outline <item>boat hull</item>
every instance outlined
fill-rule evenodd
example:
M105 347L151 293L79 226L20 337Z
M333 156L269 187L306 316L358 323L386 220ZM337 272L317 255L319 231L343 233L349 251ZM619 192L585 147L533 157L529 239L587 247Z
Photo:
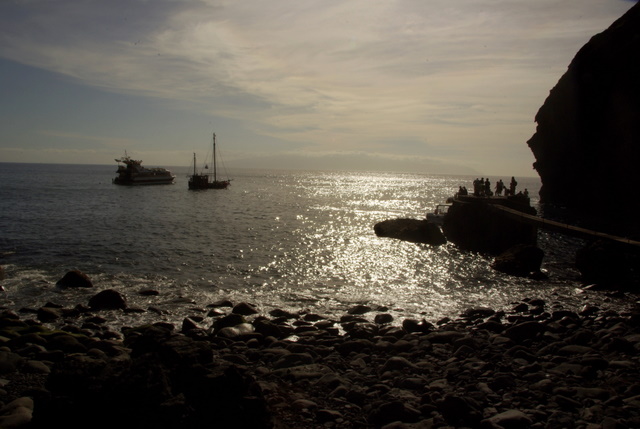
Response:
M166 185L174 183L175 176L169 176L171 177L153 178L136 178L132 179L128 178L118 178L113 179L113 183L118 185L127 186L136 186L159 185Z
M194 175L190 177L188 184L188 188L191 190L210 189L226 189L230 185L230 181L219 181L217 180L209 181L209 177L206 175Z

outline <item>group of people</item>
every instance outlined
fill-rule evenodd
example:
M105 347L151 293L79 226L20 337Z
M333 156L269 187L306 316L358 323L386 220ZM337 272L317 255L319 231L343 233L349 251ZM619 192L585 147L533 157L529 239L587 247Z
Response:
M489 178L476 178L473 182L473 195L476 196L483 197L496 195L497 196L507 196L522 195L528 197L528 190L526 189L522 192L516 193L517 182L513 176L512 177L508 187L504 183L501 178L495 185L495 194L491 189L491 184ZM460 185L458 195L469 195L466 187Z

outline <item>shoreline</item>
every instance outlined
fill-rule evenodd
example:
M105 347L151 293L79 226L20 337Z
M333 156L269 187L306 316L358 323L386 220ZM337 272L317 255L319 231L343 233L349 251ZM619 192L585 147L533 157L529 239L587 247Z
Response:
M529 427L533 428L562 427L589 428L640 427L640 375L638 371L640 344L640 310L637 306L624 314L587 305L580 311L554 310L554 303L529 298L505 312L482 307L465 311L458 318L431 323L416 319L404 319L397 327L383 314L377 314L373 322L364 317L369 308L355 305L338 320L330 320L320 314L274 310L266 317L248 303L217 302L210 310L218 313L212 326L200 326L200 321L185 317L181 327L162 322L114 331L104 326L105 312L122 310L77 307L64 316L81 324L49 328L43 320L47 311L21 315L7 310L0 315L0 378L4 379L0 399L4 405L0 419L22 418L24 422L13 427L112 427L116 424L140 427L216 427L299 428L335 427L346 428Z

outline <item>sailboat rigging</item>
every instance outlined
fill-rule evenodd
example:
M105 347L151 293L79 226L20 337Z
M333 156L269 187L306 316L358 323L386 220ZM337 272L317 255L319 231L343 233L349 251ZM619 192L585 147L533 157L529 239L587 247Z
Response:
M212 157L213 173L197 173L196 168L196 156L195 152L193 161L194 167L193 174L189 177L188 188L192 190L203 189L226 189L230 184L230 180L218 180L217 175L216 143L216 134L213 132L213 152ZM204 167L208 169L208 166Z

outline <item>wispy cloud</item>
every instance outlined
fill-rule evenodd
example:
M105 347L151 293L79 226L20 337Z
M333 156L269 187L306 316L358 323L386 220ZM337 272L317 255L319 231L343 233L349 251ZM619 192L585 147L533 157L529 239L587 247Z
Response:
M56 130L39 130L39 134L46 137L61 138L69 141L73 141L90 144L118 148L125 148L132 145L135 142L131 139L125 138L114 138L110 136L99 136L91 134L84 134L74 133Z
M5 58L59 73L89 85L117 92L155 97L208 111L214 115L248 121L256 134L294 142L303 150L330 152L341 149L363 151L371 144L403 140L430 143L423 148L457 147L473 154L472 143L500 150L507 144L525 144L514 140L533 130L533 115L578 49L631 6L622 0L541 0L533 3L516 0L427 0L372 2L367 0L251 1L212 1L60 0L55 2L28 0L3 3L0 7L0 55ZM394 146L378 149L392 153Z

